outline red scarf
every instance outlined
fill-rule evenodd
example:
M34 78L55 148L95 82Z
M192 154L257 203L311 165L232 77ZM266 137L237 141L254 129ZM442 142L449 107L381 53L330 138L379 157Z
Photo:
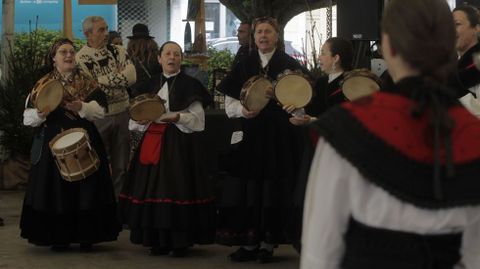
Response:
M167 124L163 124L151 123L146 132L141 146L140 155L140 163L144 165L151 165L149 164L157 165L160 159L163 140L163 136L167 127Z

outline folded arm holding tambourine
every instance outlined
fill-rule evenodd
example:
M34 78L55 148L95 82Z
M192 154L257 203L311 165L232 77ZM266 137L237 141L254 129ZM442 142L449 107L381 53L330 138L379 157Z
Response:
M196 131L203 131L205 126L205 114L202 105L199 101L195 101L186 109L182 111L168 112L164 114L154 121L156 123L172 123L176 125L178 129L185 133L192 133ZM148 125L152 122L147 120L139 121L129 120L129 129L143 132L148 129Z
M97 101L84 102L79 100L74 101L65 103L65 109L77 113L80 117L91 121L103 118L105 114L105 109L98 104ZM29 101L29 97L27 97L25 109L23 115L23 124L27 126L37 127L41 125L45 121L47 116L51 112L49 108L43 111L39 111L39 110L35 108L31 108L27 107Z
M250 111L243 106L240 102L240 101L234 98L229 96L225 96L225 109L226 113L229 118L242 118L240 117L247 118L252 118L258 115L260 111Z
M73 112L77 112L79 116L88 120L93 121L95 120L104 118L105 114L105 109L99 105L96 101L85 102L79 101L81 100L77 100L75 101L66 103L65 108Z
M30 126L35 127L40 126L46 119L47 114L48 116L49 111L39 111L35 108L31 108L27 107L29 102L30 96L29 94L26 99L24 112L23 115L23 124L26 126Z

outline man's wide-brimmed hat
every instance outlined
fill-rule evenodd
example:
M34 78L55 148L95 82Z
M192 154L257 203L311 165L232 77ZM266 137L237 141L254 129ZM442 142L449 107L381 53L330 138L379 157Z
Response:
M144 24L139 23L135 25L134 25L132 29L132 36L131 36L126 37L130 39L147 38L151 38L153 39L155 37L150 36L148 27Z

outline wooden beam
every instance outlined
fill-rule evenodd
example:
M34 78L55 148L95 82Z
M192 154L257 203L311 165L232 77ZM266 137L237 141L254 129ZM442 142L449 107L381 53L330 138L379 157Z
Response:
M117 4L118 1L116 0L78 0L79 5L100 5L113 4Z
M7 61L14 49L14 13L15 0L2 0L2 41L1 48L2 46L1 53L2 51L1 60L2 66L1 66L3 78L8 77L9 73L9 67Z
M193 46L192 52L188 54L185 54L185 60L189 61L195 64L198 64L201 70L206 72L208 69L208 57L206 54L207 50L206 46L205 15L205 5L204 0L200 0L200 6L199 10L195 19L195 38Z
M193 51L197 53L206 53L207 50L206 45L206 40L205 19L205 4L204 0L200 0L200 7L199 11L195 20L195 33L194 40Z
M63 17L63 33L64 37L69 38L67 39L73 40L72 21L72 5L71 0L64 0Z

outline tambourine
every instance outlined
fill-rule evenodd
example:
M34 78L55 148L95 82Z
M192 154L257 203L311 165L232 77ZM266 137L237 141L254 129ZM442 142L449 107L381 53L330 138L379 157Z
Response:
M381 80L373 73L367 69L357 69L346 73L341 83L341 88L346 98L351 101L355 100L362 97L367 96L375 92L380 90Z
M263 109L268 103L270 99L266 97L266 92L267 88L272 87L271 81L267 78L263 76L258 75L252 77L245 82L241 90L240 95L240 99L239 97L241 103L247 110L252 111L259 111Z
M61 82L56 79L52 79L46 76L37 81L32 90L30 95L30 99L34 106L38 111L44 111L48 107L50 111L55 110L62 101L64 93L64 88Z
M274 86L274 95L276 100L282 105L292 105L298 108L303 108L309 103L312 98L313 94L312 87L309 81L304 74L300 72L287 70L277 76L277 80Z
M146 120L153 121L157 119L166 112L164 104L165 101L158 96L157 94L153 93L148 93L139 95L132 99L129 110L131 118L136 121Z

